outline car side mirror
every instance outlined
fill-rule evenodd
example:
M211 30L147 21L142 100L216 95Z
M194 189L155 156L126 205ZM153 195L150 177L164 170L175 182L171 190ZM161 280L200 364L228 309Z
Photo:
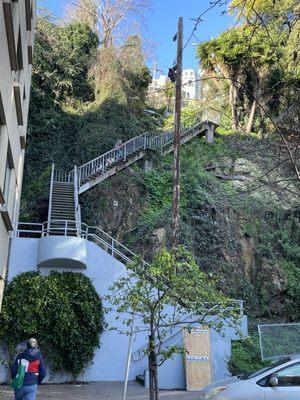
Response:
M278 386L278 378L274 376L270 378L269 382L270 386L274 387Z

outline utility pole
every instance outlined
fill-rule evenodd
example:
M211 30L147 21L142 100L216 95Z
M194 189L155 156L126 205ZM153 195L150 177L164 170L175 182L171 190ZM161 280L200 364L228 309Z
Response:
M174 126L174 149L173 172L173 204L172 237L172 247L176 248L179 242L179 215L180 193L180 143L181 121L181 97L182 75L183 42L183 20L181 16L178 22L177 45L177 53L176 76L176 86L175 103Z

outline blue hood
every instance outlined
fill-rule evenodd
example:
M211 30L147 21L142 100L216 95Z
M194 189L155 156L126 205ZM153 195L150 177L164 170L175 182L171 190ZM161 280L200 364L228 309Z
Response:
M41 354L40 350L36 349L26 349L25 351L20 354L19 358L23 358L29 361L41 360Z
M36 349L27 349L19 354L16 358L11 370L12 378L16 376L19 364L19 359L25 359L29 361L29 363L35 363L36 367L33 372L26 372L24 377L23 386L29 386L39 384L42 382L46 374L46 367L43 361L40 350Z

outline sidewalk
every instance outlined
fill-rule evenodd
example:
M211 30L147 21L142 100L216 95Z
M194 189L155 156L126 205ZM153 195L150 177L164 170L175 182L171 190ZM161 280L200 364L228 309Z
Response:
M94 382L83 385L43 385L39 387L37 400L121 400L122 396L123 382ZM161 391L160 396L162 400L199 400L201 397L200 392L172 391ZM131 381L128 385L127 400L149 400L148 390L143 387L139 384ZM14 400L13 392L8 386L0 386L0 400Z

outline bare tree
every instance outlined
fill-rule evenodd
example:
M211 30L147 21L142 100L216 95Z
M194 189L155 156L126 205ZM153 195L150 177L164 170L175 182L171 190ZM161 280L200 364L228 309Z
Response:
M98 32L98 22L96 5L94 0L76 0L66 5L65 9L67 20L74 22L78 22L86 24L94 31Z
M149 7L150 0L73 0L67 8L67 16L72 20L86 22L95 30L99 33L100 43L106 48L111 47L114 42L116 30L130 17L137 17L142 15L145 10Z

